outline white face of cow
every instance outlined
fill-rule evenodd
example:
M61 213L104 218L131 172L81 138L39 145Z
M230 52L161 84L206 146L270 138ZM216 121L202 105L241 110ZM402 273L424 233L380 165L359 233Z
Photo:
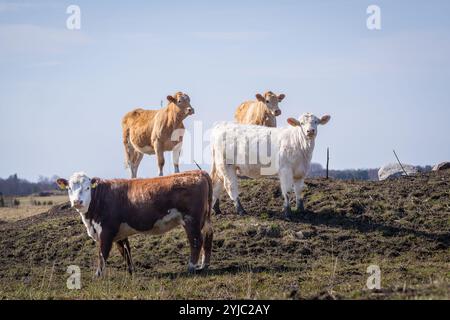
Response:
M75 172L70 178L68 182L66 179L58 179L57 183L60 188L68 191L69 198L71 203L71 206L85 213L88 209L91 201L91 189L95 188L98 182L98 178L90 179L85 173L81 172Z
M308 139L314 139L317 135L317 131L318 125L325 125L331 119L330 115L325 115L319 118L314 115L310 113L304 113L298 120L293 118L288 118L287 121L289 124L295 127L300 127Z

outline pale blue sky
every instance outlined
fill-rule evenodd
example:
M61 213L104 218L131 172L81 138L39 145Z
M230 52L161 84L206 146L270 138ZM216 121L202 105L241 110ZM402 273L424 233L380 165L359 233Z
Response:
M331 166L336 169L378 167L393 160L392 148L396 149L403 162L419 165L433 164L450 158L450 1L366 1L362 0L322 1L184 1L47 1L0 1L0 178L17 172L19 176L34 180L40 175L67 175L82 169L92 176L109 177L126 177L120 125L121 117L132 108L157 106L166 95L181 90L189 94L197 113L185 121L186 127L191 130L196 119L207 129L216 121L232 120L234 111L240 102L268 89L287 96L280 105L283 113L278 119L279 126L285 126L286 118L310 111L318 115L329 113L332 117L330 123L319 130L313 161L324 164L327 145L331 150ZM371 4L380 5L382 17L382 31L371 31L366 28L366 7ZM66 30L66 7L75 3L81 7L81 31ZM157 175L154 157L146 157L140 169L140 177ZM170 156L166 155L166 174L172 172ZM183 165L182 169L194 168L194 165Z

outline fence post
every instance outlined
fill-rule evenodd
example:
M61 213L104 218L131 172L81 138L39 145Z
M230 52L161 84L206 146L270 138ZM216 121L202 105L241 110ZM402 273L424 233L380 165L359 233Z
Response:
M326 170L326 178L328 181L329 177L329 147L327 147L327 155Z

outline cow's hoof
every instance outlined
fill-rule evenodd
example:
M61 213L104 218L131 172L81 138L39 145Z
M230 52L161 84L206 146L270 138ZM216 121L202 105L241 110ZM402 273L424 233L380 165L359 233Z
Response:
M247 213L245 209L241 207L239 208L237 208L237 214L241 216L247 215Z
M100 269L98 267L95 273L95 277L98 278L102 277L103 273L104 272Z
M292 214L291 209L290 207L286 207L283 211L284 219L290 221L292 218Z
M199 271L205 272L206 271L209 269L209 264L205 264L201 266L198 270Z
M238 199L240 198L238 198L235 203L236 210L238 215L243 216L243 215L247 215L247 212L246 211L241 204L240 200Z
M191 274L195 274L198 270L199 272L199 267L193 264L189 263L188 268L188 273Z
M295 212L299 214L305 213L305 210L304 205L302 200L301 202L299 202L297 203Z
M213 209L215 213L215 214L219 215L222 214L222 213L220 209L219 200L217 200L213 207Z

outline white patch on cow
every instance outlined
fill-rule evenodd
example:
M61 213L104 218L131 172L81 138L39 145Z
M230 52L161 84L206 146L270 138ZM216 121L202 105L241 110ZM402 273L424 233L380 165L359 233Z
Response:
M168 214L161 219L157 220L154 225L152 229L148 232L151 234L162 234L170 230L183 223L183 216L181 212L180 212L176 209L170 209L169 211L168 209Z
M167 214L163 218L156 221L153 226L152 229L144 231L139 231L133 228L126 223L121 223L117 234L114 239L114 241L121 240L138 233L142 233L152 235L159 235L163 234L180 225L184 225L185 221L183 219L183 214L176 209L170 209Z
M95 241L99 241L102 230L101 224L94 221L90 219L87 219L85 215L87 213L82 209L76 209L80 214L82 221L85 226L87 230L88 235Z

